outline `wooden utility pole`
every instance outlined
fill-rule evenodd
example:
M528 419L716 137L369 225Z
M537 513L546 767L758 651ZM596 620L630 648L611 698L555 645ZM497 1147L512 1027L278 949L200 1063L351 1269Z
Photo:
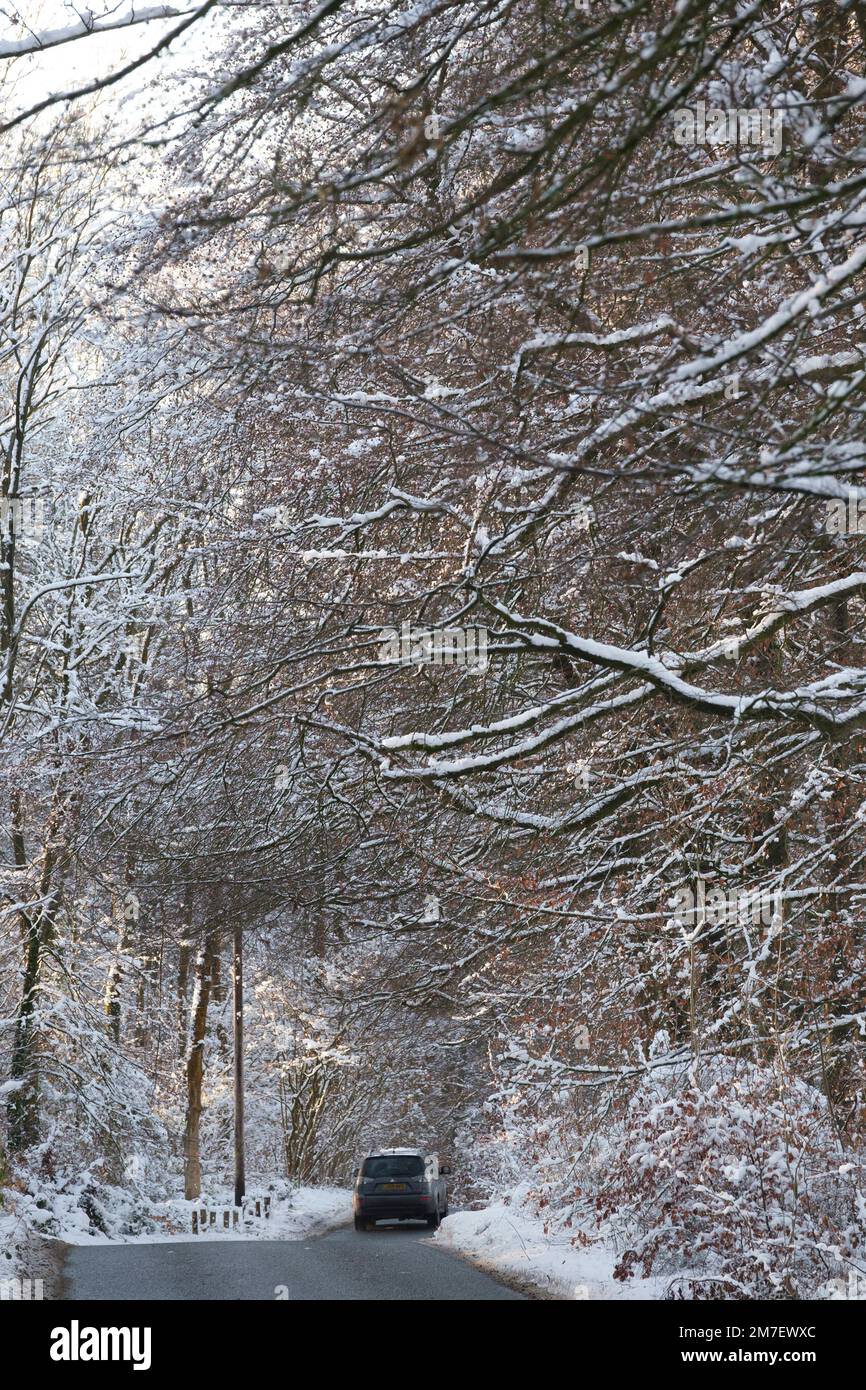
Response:
M241 1206L245 1193L244 1113L243 1078L243 954L242 929L239 921L234 925L232 959L232 981L234 1073L234 1126L235 1182L234 1198L235 1206Z

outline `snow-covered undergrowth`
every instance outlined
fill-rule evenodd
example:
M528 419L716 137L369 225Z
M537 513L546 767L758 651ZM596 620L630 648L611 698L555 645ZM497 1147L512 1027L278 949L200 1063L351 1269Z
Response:
M20 1268L19 1240L23 1231L21 1223L15 1215L7 1210L0 1210L0 1279L8 1279L18 1275Z
M250 1216L235 1229L223 1229L223 1211L232 1209L233 1197L229 1188L214 1187L198 1202L177 1197L153 1199L120 1187L96 1182L88 1172L62 1185L41 1183L8 1190L6 1210L0 1218L0 1251L4 1252L3 1266L13 1267L15 1246L31 1235L57 1238L72 1244L89 1244L194 1240L295 1239L346 1223L351 1217L351 1197L348 1190L330 1187L293 1187L281 1180L250 1193L252 1201L270 1192L271 1216ZM215 1211L217 1221L192 1235L192 1212Z
M503 1129L475 1148L476 1167L489 1176L472 1195L483 1199L485 1209L459 1213L446 1222L441 1239L470 1256L561 1297L644 1298L805 1299L860 1297L866 1289L866 1165L862 1152L840 1137L831 1107L819 1089L778 1070L722 1057L699 1069L688 1063L668 1063L668 1039L659 1037L642 1080L618 1111L587 1137L586 1117L566 1109L539 1114L512 1089L501 1111Z
M866 1167L861 1156L841 1144L827 1100L817 1089L791 1076L780 1078L777 1069L738 1065L725 1058L704 1074L664 1067L649 1073L632 1101L612 1147L609 1165L595 1204L598 1225L622 1253L614 1272L619 1280L657 1272L677 1274L687 1296L766 1299L813 1298L826 1283L862 1269L866 1218L863 1184Z

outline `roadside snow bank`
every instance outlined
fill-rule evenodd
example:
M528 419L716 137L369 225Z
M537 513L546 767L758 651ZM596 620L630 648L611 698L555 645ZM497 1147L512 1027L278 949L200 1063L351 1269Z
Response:
M195 1240L227 1241L232 1240L298 1240L348 1223L352 1216L351 1194L347 1189L302 1187L293 1190L289 1195L272 1201L271 1216L254 1219L236 1229L224 1230L222 1213L233 1206L233 1193L227 1191L199 1202L174 1199L153 1210L154 1218L164 1228L154 1233L119 1238L142 1243L164 1241ZM191 1231L192 1213L203 1209L217 1211L216 1225L206 1227L193 1237ZM105 1238L97 1238L86 1243L106 1243Z
M5 1280L17 1276L19 1272L20 1258L19 1241L23 1232L19 1221L4 1207L0 1207L0 1280Z
M623 1284L612 1277L617 1257L599 1244L583 1247L573 1244L567 1233L545 1234L542 1222L518 1207L499 1202L479 1211L454 1212L445 1219L435 1237L437 1241L494 1273L559 1299L594 1300L643 1300L664 1298L670 1281L659 1277L644 1279L634 1278Z
M200 1200L190 1201L180 1198L149 1201L122 1188L94 1183L87 1173L76 1182L64 1186L64 1190L42 1188L38 1195L28 1192L10 1192L7 1218L10 1229L58 1238L71 1244L147 1243L196 1240L300 1239L350 1221L352 1213L350 1191L338 1188L291 1188L286 1184L252 1192L247 1209L267 1192L271 1197L271 1217L253 1218L227 1231L223 1226L223 1212L233 1208L233 1190L215 1186ZM215 1212L215 1225L208 1224L198 1235L192 1235L192 1212Z
M1 1193L4 1203L0 1214L0 1298L28 1299L42 1296L52 1299L60 1296L63 1262L63 1247L59 1242L43 1239L32 1231L23 1220L8 1209L5 1193ZM10 1283L21 1279L23 1286L10 1293ZM34 1292L38 1282L41 1286L41 1293Z

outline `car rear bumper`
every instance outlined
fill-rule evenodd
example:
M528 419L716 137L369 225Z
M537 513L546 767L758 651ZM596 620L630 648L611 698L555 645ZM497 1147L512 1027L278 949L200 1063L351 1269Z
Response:
M408 1193L403 1194L366 1196L355 1199L354 1207L356 1215L370 1220L385 1219L425 1219L435 1212L433 1197Z

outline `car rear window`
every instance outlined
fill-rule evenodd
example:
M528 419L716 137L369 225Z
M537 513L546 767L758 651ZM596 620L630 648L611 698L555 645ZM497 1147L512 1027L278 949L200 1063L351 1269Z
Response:
M384 1155L365 1159L362 1168L362 1176L370 1178L380 1178L402 1176L420 1176L424 1171L424 1159L419 1155Z

